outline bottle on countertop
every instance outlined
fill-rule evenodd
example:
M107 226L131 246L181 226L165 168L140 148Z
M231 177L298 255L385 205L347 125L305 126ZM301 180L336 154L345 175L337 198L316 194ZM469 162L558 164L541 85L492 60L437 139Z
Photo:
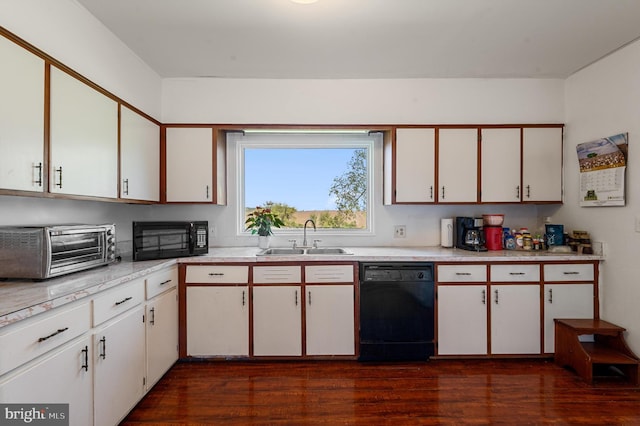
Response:
M510 233L505 236L504 246L506 250L515 250L516 248L516 243L515 236L512 234L514 233Z

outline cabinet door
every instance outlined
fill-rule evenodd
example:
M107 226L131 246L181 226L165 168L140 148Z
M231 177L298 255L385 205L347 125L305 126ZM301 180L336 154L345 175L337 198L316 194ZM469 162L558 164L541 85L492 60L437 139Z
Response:
M7 189L43 192L43 169L44 137L44 60L33 54L4 37L0 36L0 94L0 164L0 188Z
M490 289L491 303L491 354L540 354L540 285L491 285Z
M350 285L307 285L305 289L306 293L306 355L355 355L354 310L354 287Z
M150 389L175 362L178 358L178 307L177 288L173 289L163 294L156 297L147 303L146 310L146 349L147 371L146 390Z
M143 396L144 390L145 360L145 329L143 321L144 309L141 305L117 317L94 332L93 339L94 362L95 366L94 379L94 422L95 426L117 424Z
M249 356L249 319L248 286L194 286L187 288L187 355L192 356Z
M594 298L593 284L546 284L544 287L544 353L553 353L555 350L555 329L554 318L593 318Z
M87 336L73 343L68 344L42 357L34 363L6 377L0 384L0 403L30 403L39 404L60 403L69 404L69 425L91 425L93 420L92 376L91 353L91 337Z
M487 287L483 285L437 285L438 332L437 345L439 355L487 355Z
M438 144L438 170L439 184L438 202L448 203L453 202L470 202L474 203L478 201L478 129L439 129Z
M51 67L50 153L51 157L49 191L56 193L117 198L118 168L118 110L117 103L103 94L55 67Z
M213 202L213 134L211 128L166 128L166 202Z
M253 348L255 356L302 356L301 305L301 286L262 286L253 288Z
M481 202L520 202L520 167L521 149L520 138L521 129L482 129L481 150Z
M524 128L523 133L523 188L522 201L562 201L562 162L563 157L562 136L562 128Z
M398 128L396 132L395 155L395 203L433 203L435 199L435 128Z
M120 166L121 170L120 197L128 199L151 201L159 202L160 174L160 131L158 125L126 107L122 105L120 116L121 129L120 140Z

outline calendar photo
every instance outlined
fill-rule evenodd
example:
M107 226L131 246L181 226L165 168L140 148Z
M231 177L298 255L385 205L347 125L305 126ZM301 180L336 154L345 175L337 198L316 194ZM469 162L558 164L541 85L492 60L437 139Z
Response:
M580 171L580 206L625 206L625 181L628 141L628 133L622 133L613 136L579 144L577 149Z

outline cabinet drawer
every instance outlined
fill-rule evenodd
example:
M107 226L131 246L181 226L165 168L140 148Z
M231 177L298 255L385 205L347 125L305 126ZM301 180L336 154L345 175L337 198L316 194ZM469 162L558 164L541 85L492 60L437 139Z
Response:
M478 265L437 265L437 282L487 282L487 267L483 264Z
M354 283L354 269L353 265L318 265L316 266L305 266L305 282L308 283Z
M540 282L540 268L539 264L510 264L508 265L491 265L491 282Z
M93 299L93 325L94 327L120 314L141 303L144 299L144 289L143 280L139 279L104 292Z
M60 308L58 314L51 310L51 315L43 314L42 320L28 321L28 325L16 325L0 336L0 375L17 367L59 346L88 331L90 327L90 306L88 302L71 308Z
M174 267L159 271L150 275L146 279L146 298L150 299L168 290L177 286L178 282L178 268L174 266Z
M301 283L301 266L265 266L263 267L253 267L253 282L257 284L272 283Z
M591 264L546 264L544 267L544 278L545 282L562 281L594 281L594 266Z
M210 265L195 265L186 267L186 283L248 283L248 266L232 266Z

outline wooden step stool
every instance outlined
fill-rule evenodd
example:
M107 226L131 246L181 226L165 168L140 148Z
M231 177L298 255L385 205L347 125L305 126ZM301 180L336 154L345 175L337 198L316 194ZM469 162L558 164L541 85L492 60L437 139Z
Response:
M628 347L623 336L625 329L609 322L597 319L555 319L555 363L562 367L569 366L588 383L593 383L593 373L595 367L604 366L613 366L619 369L628 381L637 387L640 382L639 370L640 360ZM594 335L594 342L579 342L579 335Z

